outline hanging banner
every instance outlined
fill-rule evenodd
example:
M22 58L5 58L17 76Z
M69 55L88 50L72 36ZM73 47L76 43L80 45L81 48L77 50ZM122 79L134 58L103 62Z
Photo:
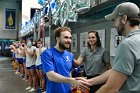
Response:
M38 0L38 2L40 5L44 5L46 0Z
M16 13L16 9L7 9L7 7L5 11L6 17L5 22L6 20L5 24L6 22L5 26L5 29L15 29L15 19Z

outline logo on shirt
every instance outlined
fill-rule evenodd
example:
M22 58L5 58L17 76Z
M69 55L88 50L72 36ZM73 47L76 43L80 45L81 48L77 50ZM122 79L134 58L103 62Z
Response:
M67 55L66 57L66 61L68 62L69 61L69 57Z

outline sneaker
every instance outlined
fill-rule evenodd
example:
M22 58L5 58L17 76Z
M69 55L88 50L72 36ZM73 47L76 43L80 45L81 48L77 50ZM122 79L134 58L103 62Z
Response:
M21 73L17 71L16 70L15 74L18 75Z
M46 91L41 92L44 93L46 93Z
M31 89L30 85L29 87L25 88L25 90L30 90Z
M24 75L22 74L18 75L21 77Z
M34 92L35 90L36 89L32 88L28 91L30 92Z
M25 78L25 75L21 74L20 77Z

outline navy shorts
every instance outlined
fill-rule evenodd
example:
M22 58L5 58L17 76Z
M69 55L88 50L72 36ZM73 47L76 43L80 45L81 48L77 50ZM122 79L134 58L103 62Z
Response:
M23 63L26 63L26 58L23 58Z
M35 67L37 68L35 69L39 70L43 69L42 64L41 64Z
M19 58L15 58L15 59L17 62Z
M19 64L23 64L23 58L18 58L18 62Z
M31 65L33 66L27 67L27 69L35 69L35 65Z

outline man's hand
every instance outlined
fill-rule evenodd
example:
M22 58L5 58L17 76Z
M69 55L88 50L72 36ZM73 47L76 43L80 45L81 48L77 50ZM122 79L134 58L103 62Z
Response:
M76 77L78 78L71 78L70 80L70 84L73 85L73 88L78 88L76 89L83 90L88 89L89 91L89 87L87 86L91 86L91 84L87 82L85 78L81 77Z

